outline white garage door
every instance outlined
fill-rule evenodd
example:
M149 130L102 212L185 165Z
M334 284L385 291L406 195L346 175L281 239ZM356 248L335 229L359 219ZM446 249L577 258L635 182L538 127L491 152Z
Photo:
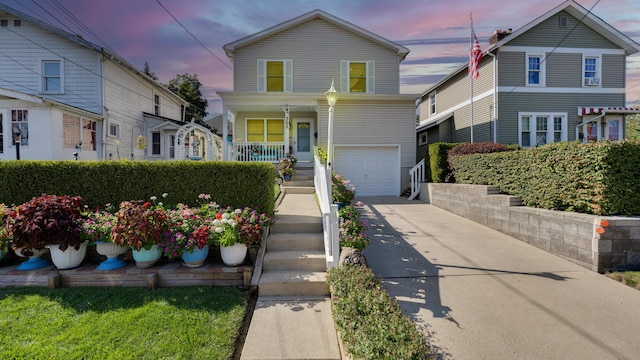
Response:
M400 170L399 165L399 150L397 146L368 146L364 147L336 146L334 157L334 167L335 171L351 181L356 189L356 196L399 196L400 192L399 177Z

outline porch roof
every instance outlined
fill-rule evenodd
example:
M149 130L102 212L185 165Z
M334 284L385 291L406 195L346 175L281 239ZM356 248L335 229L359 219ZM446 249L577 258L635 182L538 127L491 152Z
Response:
M601 115L610 114L640 114L640 109L636 108L626 107L618 107L596 106L587 106L585 107L578 107L578 116L582 116L594 114L603 114Z

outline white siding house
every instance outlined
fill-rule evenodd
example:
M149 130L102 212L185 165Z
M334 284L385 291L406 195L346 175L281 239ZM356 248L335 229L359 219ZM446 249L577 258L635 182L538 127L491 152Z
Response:
M181 114L187 103L158 82L150 78L116 55L75 35L66 32L0 3L0 39L3 55L0 59L0 160L22 159L59 160L71 159L94 160L123 158L128 159L170 159L171 141L176 129L185 124ZM150 127L153 119L173 122L175 129L160 131L159 154L151 153L159 149L150 147L157 138Z
M340 94L334 110L333 146L335 170L347 176L355 185L359 196L380 195L399 196L409 183L408 171L415 163L415 103L418 95L400 94L399 65L409 53L408 49L320 10L315 10L224 46L225 51L234 64L234 91L218 93L223 100L225 121L233 121L233 140L225 154L227 160L256 161L277 161L289 152L301 161L312 161L314 146L327 150L328 136L328 106L325 93L333 81Z

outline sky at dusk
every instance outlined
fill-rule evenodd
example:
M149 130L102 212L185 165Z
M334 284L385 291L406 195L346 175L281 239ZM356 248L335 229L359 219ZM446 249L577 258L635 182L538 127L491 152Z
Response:
M209 101L208 112L221 112L221 102L215 91L232 91L232 64L222 49L224 45L316 9L322 10L410 49L410 53L400 67L401 92L421 94L437 81L467 62L469 47L469 14L473 12L474 28L483 51L488 47L488 39L496 29L520 28L563 2L559 0L515 1L474 0L213 0L0 0L0 2L47 22L65 31L82 34L85 39L113 50L121 57L141 70L146 61L162 83L167 83L179 73L197 74L202 85L202 93ZM640 44L640 0L577 0L581 5ZM629 57L627 64L627 101L635 103L640 100L640 53ZM195 39L173 19L172 15L193 35ZM70 17L69 13L86 27Z

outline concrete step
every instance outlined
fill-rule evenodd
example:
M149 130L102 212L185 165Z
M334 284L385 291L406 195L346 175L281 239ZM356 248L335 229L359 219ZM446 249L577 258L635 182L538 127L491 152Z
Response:
M270 234L267 243L267 251L272 251L295 250L306 251L313 250L324 251L324 238L323 233L274 233Z
M278 271L268 272L263 272L259 282L258 291L259 296L329 296L329 291L326 282L326 272L292 271Z
M315 193L315 189L314 187L302 186L284 186L285 193L294 194L311 194Z
M321 251L298 251L294 250L278 251L271 250L265 254L263 262L263 272L282 271L298 271L321 272L326 271L326 258L323 250Z
M310 180L299 179L297 176L294 176L291 181L284 181L283 184L285 188L292 187L310 187L315 190L314 187L314 182L312 179Z
M299 174L296 173L292 178L293 181L312 181L313 183L314 178L313 174L309 175L305 175Z
M291 215L275 215L275 224L271 226L270 231L271 234L286 233L323 233L322 218L319 216Z

